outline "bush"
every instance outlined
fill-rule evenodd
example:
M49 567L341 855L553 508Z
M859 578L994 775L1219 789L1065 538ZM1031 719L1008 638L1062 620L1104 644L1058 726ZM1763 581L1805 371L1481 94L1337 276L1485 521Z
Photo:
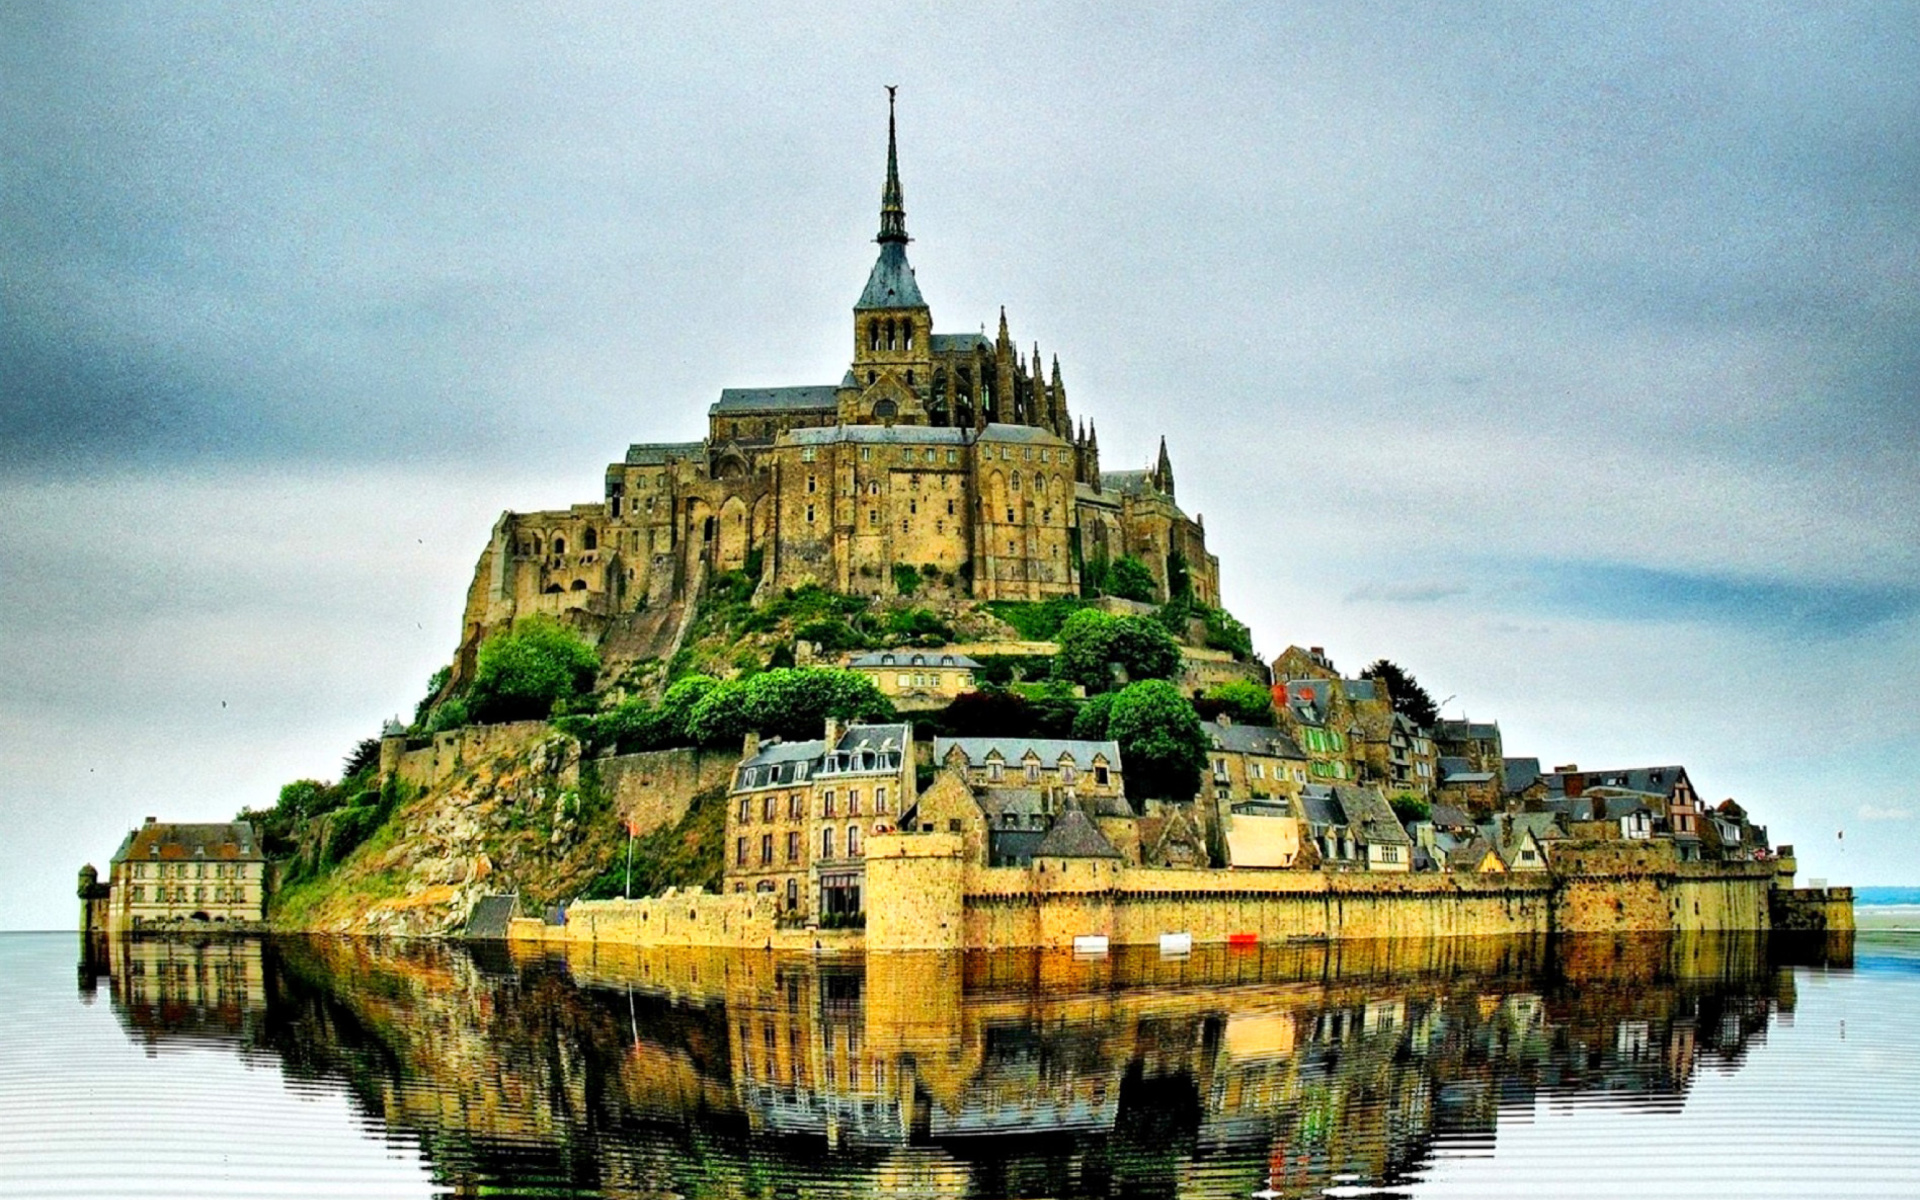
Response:
M1397 819L1406 827L1429 820L1431 816L1431 805L1429 801L1415 793L1403 792L1390 797L1389 803Z
M1055 639L1063 625L1073 614L1088 607L1085 601L1070 597L1058 597L1042 602L993 601L985 605L993 614L1013 627L1022 639L1032 641L1050 641Z
M1120 598L1143 603L1152 603L1156 598L1157 586L1150 572L1140 560L1132 556L1125 556L1113 561L1107 570L1104 584L1107 594Z
M918 567L904 563L895 563L892 568L892 575L895 589L900 595L907 596L914 594L921 584L921 573Z
M851 627L845 620L835 617L810 621L798 627L795 632L796 639L809 641L818 652L833 652L865 648L867 639Z
M1210 744L1194 709L1172 684L1158 679L1131 684L1112 698L1107 734L1119 744L1125 771L1125 791L1131 800L1155 798L1186 801L1198 794Z
M490 636L479 648L474 682L467 699L473 718L484 723L544 718L552 714L556 705L591 691L599 669L598 655L584 639L549 616L538 614L516 622L510 631Z
M953 630L949 624L929 609L916 607L895 612L888 618L887 631L892 637L901 641L913 641L923 645L945 645L953 640Z
M1224 712L1236 723L1247 725L1271 726L1275 719L1271 690L1247 680L1233 680L1213 686L1205 691L1203 699L1214 713Z

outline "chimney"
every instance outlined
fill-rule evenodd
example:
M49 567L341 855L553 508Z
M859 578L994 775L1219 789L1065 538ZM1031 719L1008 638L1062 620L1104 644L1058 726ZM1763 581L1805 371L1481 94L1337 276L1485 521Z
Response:
M157 823L157 817L149 815L145 817L145 825L151 826Z
M749 731L744 735L742 758L751 758L757 753L760 747L760 736L757 731Z
M825 749L830 752L836 747L842 735L842 724L840 719L836 717L827 717L825 724Z
M1554 767L1553 769L1554 773L1561 774L1568 774L1577 772L1579 768L1574 762Z

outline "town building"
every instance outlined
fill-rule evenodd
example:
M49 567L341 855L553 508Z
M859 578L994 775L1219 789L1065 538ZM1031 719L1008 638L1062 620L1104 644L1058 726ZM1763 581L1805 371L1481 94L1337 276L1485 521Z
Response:
M1112 741L1007 737L935 737L932 756L935 765L957 769L971 786L989 789L1016 788L1037 792L1042 797L1064 800L1124 797L1124 787L1118 743Z
M791 742L748 736L728 797L723 884L726 891L773 893L782 911L795 920L847 919L863 911L864 843L873 834L893 831L901 809L914 799L914 770L910 724L849 725L829 719L821 739Z
M266 858L251 823L244 821L208 824L165 823L148 816L143 825L129 832L109 863L108 928L113 931L131 930L156 923L189 920L216 922L258 922L264 918L266 895Z
M1210 744L1209 767L1202 784L1204 792L1221 801L1291 799L1308 781L1310 759L1284 730L1274 726L1241 725L1225 714L1203 725Z
M974 690L975 672L981 669L980 664L966 655L936 650L907 650L903 649L863 653L853 656L846 663L847 668L868 677L900 712L944 708L961 694Z
M1146 567L1161 602L1184 589L1209 607L1219 604L1218 560L1207 549L1202 521L1179 508L1172 463L1163 438L1157 459L1143 470L1104 471L1094 425L1072 415L1059 361L1017 347L1003 312L996 332L939 332L906 253L909 240L891 107L876 259L852 310L849 365L839 380L793 386L722 389L700 441L636 444L606 470L603 498L559 510L503 514L476 568L450 687L468 679L484 636L531 612L554 613L623 654L657 653L671 638L675 615L719 572L743 572L764 589L817 585L845 594L891 596L910 570L914 593L936 600L1036 600L1080 594L1083 571L1130 556Z

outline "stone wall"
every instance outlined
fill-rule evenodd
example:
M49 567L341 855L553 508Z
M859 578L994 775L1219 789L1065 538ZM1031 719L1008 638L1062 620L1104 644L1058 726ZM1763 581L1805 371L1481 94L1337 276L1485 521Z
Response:
M739 755L689 747L622 755L610 755L594 760L600 783L617 813L641 834L676 823L684 816L695 796L712 788L728 784Z
M554 733L547 721L522 721L501 724L470 726L435 734L427 746L414 749L401 749L396 756L388 755L387 746L394 744L404 745L404 738L383 739L383 764L395 757L394 772L402 782L424 789L443 783L457 773L494 758L520 754L541 739Z

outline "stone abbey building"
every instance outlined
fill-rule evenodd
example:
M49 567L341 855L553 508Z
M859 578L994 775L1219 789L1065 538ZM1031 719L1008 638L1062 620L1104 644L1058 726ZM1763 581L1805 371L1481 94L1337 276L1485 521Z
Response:
M722 390L700 442L634 445L606 470L604 499L558 511L504 514L497 523L470 590L456 675L464 674L481 639L523 614L551 612L608 641L613 656L640 657L715 572L752 569L763 589L814 583L841 593L884 596L896 593L895 567L922 571L921 593L939 600L1038 600L1081 592L1082 571L1130 554L1148 566L1164 598L1172 575L1184 569L1199 602L1218 605L1218 562L1206 551L1203 526L1176 507L1173 471L1162 441L1157 462L1147 470L1102 472L1096 430L1071 416L1059 364L1016 349L1002 312L997 335L938 333L907 256L908 239L891 108L876 261L853 309L851 364L837 384Z

